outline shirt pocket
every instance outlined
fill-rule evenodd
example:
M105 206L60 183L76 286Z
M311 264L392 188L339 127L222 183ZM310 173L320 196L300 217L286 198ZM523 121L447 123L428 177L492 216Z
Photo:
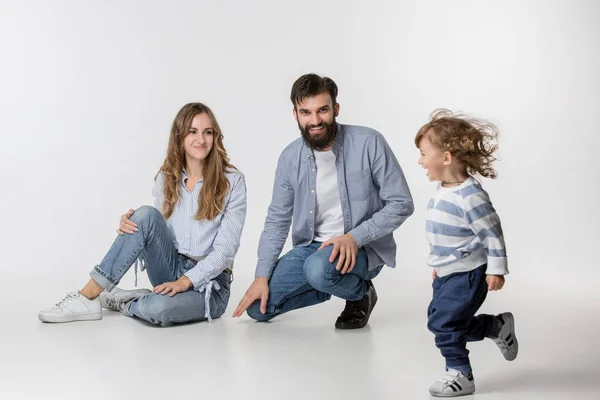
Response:
M346 174L346 180L349 199L355 201L364 201L368 199L373 191L373 186L371 176L369 172L362 170L358 170L356 171L351 171Z

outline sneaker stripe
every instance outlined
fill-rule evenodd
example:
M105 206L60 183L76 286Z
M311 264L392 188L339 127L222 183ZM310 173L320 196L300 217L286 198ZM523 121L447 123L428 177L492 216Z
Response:
M507 344L508 346L512 346L514 342L512 341L514 340L510 340Z
M454 387L454 384L453 384L449 386L453 391L453 392L457 392L457 388Z
M455 384L458 389L459 390L463 390L463 389L459 383L457 381Z
M506 338L506 339L504 340L509 341L512 337L511 333L509 333Z

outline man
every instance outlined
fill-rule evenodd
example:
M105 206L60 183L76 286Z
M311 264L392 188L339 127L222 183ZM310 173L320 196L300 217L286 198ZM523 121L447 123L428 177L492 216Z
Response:
M384 265L395 267L396 246L392 233L413 213L413 202L403 173L394 155L382 135L373 129L336 123L340 105L336 101L338 89L333 79L312 74L300 76L292 87L291 100L294 106L293 112L302 136L290 144L280 155L276 171L272 198L258 250L258 263L254 280L232 316L239 317L245 310L252 319L266 321L291 310L318 304L336 296L346 300L346 306L334 325L339 329L357 329L366 325L377 300L377 294L371 280L377 276ZM292 223L293 249L278 260Z

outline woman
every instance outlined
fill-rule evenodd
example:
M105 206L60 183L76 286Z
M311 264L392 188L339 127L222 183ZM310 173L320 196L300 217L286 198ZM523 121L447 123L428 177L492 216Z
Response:
M55 307L40 311L39 318L45 322L65 322L102 319L102 306L161 326L221 317L229 300L233 261L238 249L246 213L246 189L243 175L230 163L223 142L223 137L215 116L208 107L200 103L189 103L181 109L173 122L165 161L157 174L153 194L155 198L154 207L144 206L122 215L118 231L119 235L102 261L90 273L91 279L80 291L67 294ZM134 262L146 268L153 291L146 289L126 291L115 287Z

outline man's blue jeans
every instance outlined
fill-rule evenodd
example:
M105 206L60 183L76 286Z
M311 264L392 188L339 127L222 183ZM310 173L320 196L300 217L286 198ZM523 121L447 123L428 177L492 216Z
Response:
M332 295L347 300L355 301L363 298L369 287L367 282L377 276L382 268L382 265L369 272L367 254L364 249L359 249L356 259L356 264L350 273L342 274L335 269L337 259L332 263L328 262L334 246L329 246L319 251L317 249L321 246L321 242L314 242L305 247L298 246L290 251L278 260L269 282L269 297L265 314L260 313L260 300L255 301L247 310L248 315L255 320L266 321L286 312L324 302L330 299Z

